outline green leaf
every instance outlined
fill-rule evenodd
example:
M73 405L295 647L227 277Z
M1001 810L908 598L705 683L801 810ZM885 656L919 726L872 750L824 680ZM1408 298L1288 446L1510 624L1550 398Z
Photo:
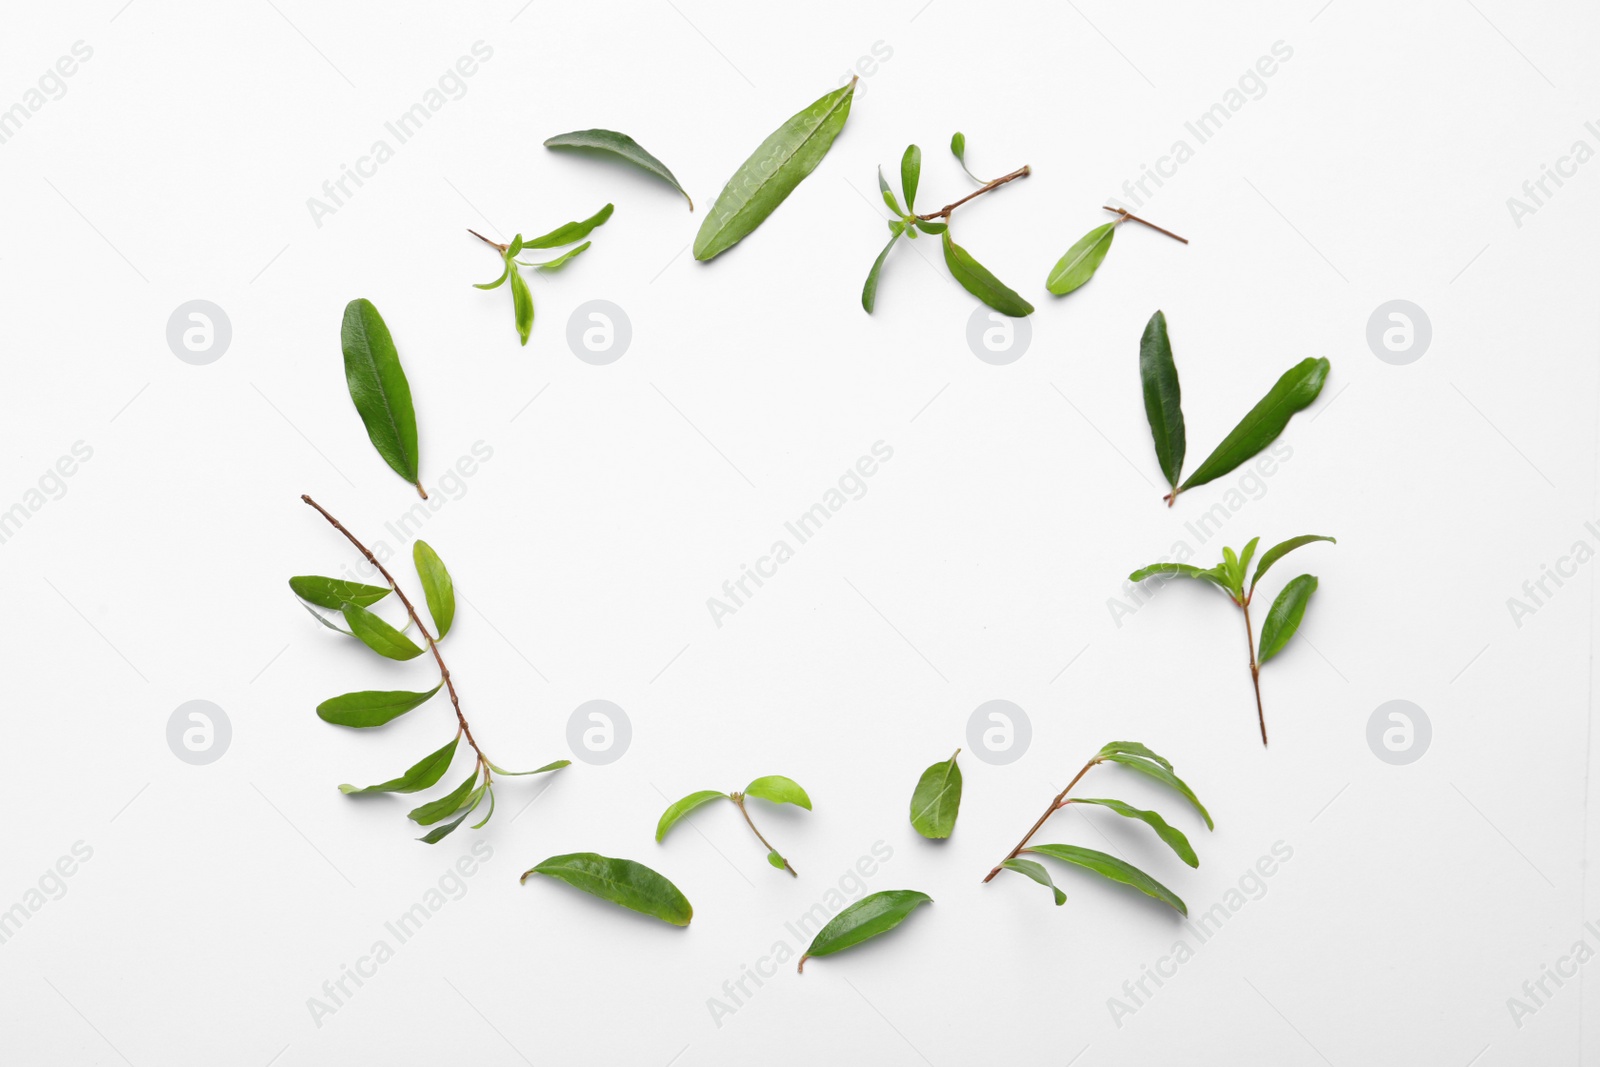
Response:
M914 202L920 179L921 157L920 147L913 144L908 146L903 155L901 165L902 190L906 200L907 213L914 213Z
M1242 551L1239 560L1239 569L1237 586L1242 590L1244 575L1248 570L1250 562L1258 546L1260 540L1259 536L1251 539Z
M523 242L522 249L546 249L574 243L581 240L597 227L604 224L614 212L614 206L608 203L592 216L585 220L566 223L543 235Z
M564 768L571 765L571 761L566 759L560 759L533 770L520 772L511 772L491 763L490 766L493 772L505 776L524 776L550 772Z
M1318 585L1318 578L1308 574L1302 574L1290 581L1279 594L1262 625L1258 660L1262 665L1282 651L1298 630L1310 599Z
M1185 835L1168 824L1159 813L1133 807L1119 800L1108 799L1074 798L1068 803L1092 804L1106 807L1120 815L1145 822L1190 867L1198 867L1198 858Z
M770 865L777 869L782 870L787 869L788 865L786 860L779 854L775 851L769 851L767 858Z
M944 233L948 229L948 224L930 221L920 220L915 222L916 228L929 235L939 235Z
M549 857L520 876L523 883L534 873L558 879L589 894L680 927L688 926L694 913L690 903L673 883L652 869L635 861L605 857L594 853L575 853Z
M513 258L521 252L524 247L524 237L519 233L516 234L506 250L506 255Z
M885 203L896 216L904 216L907 212L901 208L890 187L884 178L880 164L877 173L877 177L881 195Z
M920 905L931 902L929 895L913 890L889 890L871 894L843 909L819 931L800 960L797 970L802 971L807 958L829 955L851 947L897 927Z
M660 178L679 192L689 202L690 211L694 210L693 201L669 169L631 137L616 131L600 129L589 129L556 135L542 142L546 148L570 148L596 151L617 156Z
M706 790L693 793L669 805L659 819L655 837L658 843L662 841L669 830L679 821L692 811L705 804L718 799L727 799L727 794L713 790Z
M1179 492L1207 483L1230 472L1257 454L1279 436L1293 416L1310 405L1320 393L1330 368L1327 358L1307 358L1284 373L1262 400L1258 402L1179 488Z
M354 604L346 603L342 609L344 617L353 635L374 651L387 658L404 661L422 655L424 650L403 633L369 610Z
M950 147L953 154L957 159L962 168L972 180L981 184L986 184L984 180L978 177L968 168L965 160L966 140L963 133L959 132L952 135Z
M504 265L503 273L495 281L488 283L474 283L474 287L483 290L492 290L497 288L505 282L511 274L512 268L511 255L507 253L502 253Z
M1186 450L1185 426L1181 406L1181 392L1178 374L1173 360L1164 313L1158 309L1149 320L1141 338L1139 364L1145 409L1161 471L1176 495Z
M1131 753L1119 751L1107 754L1105 759L1128 767L1173 789L1188 800L1205 821L1208 829L1214 829L1214 821L1189 786L1175 775L1164 759L1158 762Z
M1130 574L1129 581L1140 582L1152 577L1169 578L1189 578L1206 581L1231 594L1233 594L1225 578L1215 569L1203 569L1186 564L1174 563L1157 563L1136 570Z
M1291 551L1308 544L1319 541L1337 543L1334 537L1323 535L1301 535L1275 545L1262 556L1251 581L1251 592L1262 577L1273 564Z
M764 776L751 781L744 791L744 796L761 798L774 803L789 803L807 810L812 810L812 802L802 787L791 779L783 776Z
M1098 754L1097 759L1103 759L1115 753L1127 754L1141 757L1153 761L1169 771L1173 769L1171 763L1141 743L1117 741L1106 744Z
M516 327L522 346L527 344L534 319L534 307L530 290L518 270L512 269L511 282Z
M492 783L486 784L486 793L489 803L489 808L484 817L477 823L473 824L472 829L481 829L488 823L493 814L495 805L495 798Z
M1055 295L1064 296L1085 284L1096 272L1111 246L1115 231L1115 223L1106 223L1093 229L1071 246L1052 269L1047 277L1047 290Z
M484 793L484 787L478 787L463 803L461 812L457 818L446 824L437 825L418 840L428 844L434 844L446 837L464 822L467 817L475 811ZM476 826L481 826L488 821L487 817Z
M434 696L442 688L443 682L426 692L398 691L359 691L345 694L323 701L315 710L320 718L332 724L355 728L369 728L383 725L419 706Z
M551 260L537 263L524 263L524 265L549 273L553 273L559 270L575 257L591 247L592 242L586 241Z
M449 793L435 800L422 804L407 814L409 818L420 825L432 825L456 813L468 802L478 778L478 769L475 765L473 770L463 782Z
M861 302L865 311L871 315L875 307L875 302L880 273L887 256L905 230L903 224L891 223L892 235L876 259L868 275L862 291ZM899 230L892 230L895 225L901 226Z
M437 627L437 637L442 639L450 629L456 607L452 580L442 561L435 551L426 542L419 540L414 543L413 552L414 563L422 585L430 614Z
M951 273L966 290L994 309L1011 317L1025 317L1033 312L1033 306L1003 283L979 263L963 248L955 244L947 229L942 236L944 256Z
M437 783L448 768L453 758L460 738L458 733L448 744L424 757L405 771L401 776L382 783L360 788L347 784L340 784L339 789L344 795L387 792L413 793L430 787Z
M957 761L958 751L948 760L933 764L924 771L915 787L910 806L910 821L918 833L928 839L944 839L950 836L958 816L963 782Z
M1055 885L1047 869L1036 861L1013 857L1002 862L1000 867L1023 875L1052 890L1056 906L1062 906L1067 900L1067 895Z
M342 323L341 340L348 391L375 449L394 471L423 492L418 478L418 435L410 388L388 328L373 304L365 299L355 299L346 306Z
M721 192L701 225L693 245L696 260L708 261L739 242L761 224L821 161L848 118L856 81L854 77L848 85L825 95L784 122L740 165Z
M1062 844L1031 845L1025 851L1046 856L1090 870L1107 878L1133 887L1187 915L1187 908L1183 901L1163 885L1144 872L1120 859L1098 851Z
M370 585L320 576L296 576L289 579L291 590L301 599L325 608L337 610L345 603L354 603L365 608L389 595L389 588Z

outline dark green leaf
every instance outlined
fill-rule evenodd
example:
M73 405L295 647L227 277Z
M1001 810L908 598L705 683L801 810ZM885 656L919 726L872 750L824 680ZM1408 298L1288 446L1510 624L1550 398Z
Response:
M812 802L802 787L791 779L783 776L764 776L756 779L749 783L743 794L748 797L756 797L775 803L789 803L807 810L812 810Z
M1062 844L1031 845L1026 851L1046 856L1090 870L1107 878L1133 887L1187 915L1187 908L1183 901L1163 885L1144 872L1120 859L1098 851Z
M944 256L951 273L964 288L992 308L1011 317L1025 317L1033 312L1033 306L1003 283L979 263L963 248L955 244L947 229L942 236Z
M435 800L422 804L407 814L409 818L420 825L432 825L458 812L468 802L478 778L478 769L475 765L467 779L449 793Z
M450 629L456 606L452 580L442 561L435 551L424 541L419 540L414 543L413 551L414 563L422 585L430 614L437 627L437 637L442 639Z
M1318 586L1318 578L1308 574L1302 574L1290 581L1279 594L1262 625L1259 649L1259 663L1264 664L1280 652L1289 643L1301 624L1308 602Z
M418 475L419 453L415 415L409 385L388 328L372 302L358 298L347 305L342 322L341 340L348 390L375 449L394 471L421 490Z
M343 615L353 635L374 651L387 658L404 661L420 656L425 651L403 633L369 610L354 604L343 605Z
M545 773L561 769L571 765L571 760L561 759L529 771L519 772L511 772L490 763L493 772L504 776L521 776Z
M920 147L913 144L908 146L903 155L901 165L902 190L905 197L907 214L915 211L914 202L920 179L921 157Z
M1047 276L1047 290L1055 295L1064 296L1085 284L1096 272L1112 244L1116 223L1106 223L1093 229L1068 249Z
M600 129L589 129L557 135L542 142L549 148L572 148L599 151L617 156L659 177L683 195L693 212L693 201L669 169L656 157L644 149L632 137L615 131Z
M669 830L680 820L698 807L715 800L727 798L727 794L713 790L705 790L693 793L669 805L659 819L655 838L658 843L662 841Z
M302 599L322 607L337 610L346 602L366 607L384 598L391 591L387 588L320 576L296 576L288 580L293 592Z
M900 229L894 231L872 266L862 291L861 302L865 311L871 315L875 307L875 302L880 273L887 256L904 231L903 224L891 223L891 228L899 224Z
M1116 753L1128 754L1144 758L1159 764L1168 771L1172 771L1172 764L1164 758L1141 743L1118 741L1109 743L1103 747L1097 758L1104 758Z
M1269 549L1261 558L1250 584L1252 593L1255 586L1271 566L1285 555L1298 548L1311 543L1321 541L1336 543L1335 537L1321 535L1301 535L1282 542Z
M1119 800L1106 799L1074 798L1068 803L1090 804L1106 807L1120 815L1145 822L1190 867L1198 867L1198 858L1185 835L1168 824L1159 813L1133 807Z
M1002 862L1001 867L1023 875L1051 889L1057 907L1063 905L1067 899L1067 895L1055 885L1047 869L1036 861L1013 857Z
M931 902L929 895L913 890L889 890L871 894L843 909L819 931L800 960L797 970L803 971L803 965L808 958L833 954L884 933L898 926L920 905Z
M585 220L566 223L544 235L523 242L522 249L544 249L558 247L580 241L593 230L607 221L613 212L614 206L608 203L594 215Z
M465 820L478 806L484 793L484 787L479 787L470 794L462 804L459 816L450 822L438 825L417 840L428 844L434 844L446 837L462 824ZM487 821L487 817L473 828L481 827Z
M890 187L883 176L880 164L877 173L877 177L881 195L885 203L895 215L900 216L906 215L906 211L902 210Z
M366 728L380 726L421 705L437 693L442 686L442 682L427 692L395 691L360 691L345 694L323 701L316 709L319 718L332 724L355 728Z
M1175 492L1180 480L1186 448L1185 426L1181 406L1181 392L1178 374L1173 360L1164 313L1159 310L1149 320L1141 338L1139 366L1145 409L1162 473Z
M680 927L688 926L694 912L689 902L673 883L652 869L635 861L605 857L594 853L574 853L550 857L523 873L521 881L536 873L555 878L589 894Z
M950 836L958 816L963 780L957 761L959 750L948 760L933 764L924 771L915 787L910 807L910 821L918 833L928 839L944 839Z
M534 307L530 291L525 281L517 270L513 269L511 276L511 285L514 304L514 312L516 328L522 345L527 345L534 319Z
M708 213L694 241L694 258L706 262L734 245L759 226L821 161L848 118L856 81L854 77L848 85L825 95L784 122L779 128L769 135L733 174Z
M1108 761L1119 763L1151 778L1173 789L1188 800L1205 821L1208 829L1214 829L1214 824L1210 815L1187 784L1176 776L1165 761L1157 762L1127 752L1116 752L1105 755Z
M549 273L557 272L571 260L591 247L592 242L586 241L581 244L563 253L552 260L536 263L524 263L524 265Z
M436 784L448 768L453 758L460 738L459 734L445 746L429 754L406 770L401 776L382 783L361 788L342 783L339 788L342 793L354 794L388 792L409 793L420 791Z
M1178 489L1183 491L1209 482L1228 473L1257 454L1279 436L1294 415L1310 405L1320 393L1330 368L1326 358L1308 358L1284 373L1264 398L1258 402Z

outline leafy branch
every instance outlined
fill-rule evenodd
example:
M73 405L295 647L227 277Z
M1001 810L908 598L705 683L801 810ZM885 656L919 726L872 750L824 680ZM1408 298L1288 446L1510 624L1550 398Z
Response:
M1030 844L1033 838L1054 813L1073 803L1105 807L1119 815L1144 822L1190 867L1198 867L1198 858L1186 837L1155 812L1136 808L1118 800L1095 798L1069 798L1069 794L1091 769L1105 762L1121 764L1172 789L1185 798L1203 818L1209 830L1214 827L1210 815L1186 783L1174 775L1172 764L1139 742L1113 742L1104 746L1072 779L1062 791L1057 794L1021 840L982 880L987 883L1005 869L1029 878L1050 889L1058 906L1065 903L1066 895L1054 883L1046 867L1024 855L1038 855L1083 868L1146 893L1186 915L1187 907L1173 892L1140 869L1110 855L1090 849L1061 844Z
M1117 214L1117 219L1094 228L1071 247L1053 267L1046 279L1046 289L1056 296L1064 296L1078 289L1093 277L1110 249L1117 225L1130 221L1134 221L1187 245L1187 239L1118 207L1106 206L1102 209Z
M467 779L445 796L417 807L408 816L419 825L434 827L419 840L433 845L453 831L488 797L489 811L473 829L486 825L494 810L493 775L539 774L569 766L569 760L559 760L530 772L509 772L493 763L475 739L463 711L453 678L439 648L455 617L454 585L441 559L428 543L418 540L413 547L413 557L431 617L439 632L435 638L401 587L369 548L308 494L300 498L346 538L383 577L389 589L318 576L298 576L290 580L291 589L306 603L340 611L348 631L311 611L326 626L353 637L385 658L404 661L423 655L424 649L368 608L393 592L405 610L408 630L415 627L439 669L439 682L429 691L358 691L331 698L318 705L317 713L325 722L353 728L379 727L422 705L443 687L448 693L457 721L456 735L443 747L427 755L397 778L364 788L341 784L342 793L419 792L436 784L448 770L463 737L474 754L473 768Z
M768 841L756 826L746 805L747 798L755 797L774 803L788 803L810 811L813 804L804 789L791 779L775 775L756 778L744 790L725 793L713 790L705 790L692 793L669 805L658 821L656 839L659 844L671 828L688 814L706 803L721 799L729 799L737 806L751 830L768 852L767 861L777 869L786 870L793 876L798 877L797 871Z
M1284 649L1298 630L1311 597L1318 585L1318 578L1308 574L1299 575L1287 584L1274 602L1262 627L1259 650L1254 636L1249 609L1257 582L1276 561L1295 549L1317 541L1336 543L1333 537L1322 535L1301 535L1275 545L1263 555L1246 588L1245 576L1258 544L1259 537L1251 540L1240 554L1225 546L1223 562L1206 569L1178 563L1159 563L1134 571L1130 576L1131 581L1138 582L1154 577L1182 577L1206 581L1224 591L1242 612L1247 635L1250 667L1263 746L1268 745L1259 680L1260 667Z
M475 283L474 287L491 291L510 280L516 328L523 346L527 345L534 319L534 307L531 292L519 269L523 267L553 273L589 248L592 242L581 239L608 220L615 207L608 203L594 215L585 220L566 223L547 233L527 241L519 232L509 244L498 243L469 228L468 232L500 253L505 267L500 277L490 283ZM516 258L525 250L551 249L581 241L582 243L550 260L541 262L528 262Z

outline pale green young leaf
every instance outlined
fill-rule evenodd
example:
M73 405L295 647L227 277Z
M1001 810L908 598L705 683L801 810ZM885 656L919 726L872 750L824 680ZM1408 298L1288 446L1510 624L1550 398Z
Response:
M718 799L728 799L728 794L713 790L704 790L693 793L678 800L669 805L658 821L655 838L658 843L662 841L669 830L688 814L702 805Z

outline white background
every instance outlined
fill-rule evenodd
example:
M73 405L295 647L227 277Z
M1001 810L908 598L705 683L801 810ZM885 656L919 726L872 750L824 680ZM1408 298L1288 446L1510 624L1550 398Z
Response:
M1600 1006L1584 969L1517 1025L1506 1003L1600 919L1589 888L1593 563L1517 627L1506 605L1596 521L1595 163L1515 225L1505 203L1600 118L1592 7L1480 0L1203 5L640 2L313 5L108 0L13 9L0 40L0 107L14 104L79 40L94 54L0 149L5 365L0 509L18 502L77 440L94 456L0 548L7 811L0 908L20 902L79 840L94 853L0 950L7 1062L290 1065L344 1062L967 1063L1000 1056L1053 1063L1496 1064L1585 1062ZM449 737L442 701L369 735L320 723L314 704L345 689L431 685L424 663L392 664L313 624L286 590L289 574L342 572L353 553L297 496L309 491L362 536L410 554L385 528L417 500L373 453L346 394L336 336L343 305L368 296L393 328L416 397L425 478L443 505L424 525L465 598L448 653L474 730L498 763L526 767L567 755L566 718L584 700L612 699L632 717L633 745L617 763L508 782L488 829L418 845L403 802L355 803L333 787L387 778ZM1107 607L1129 570L1165 554L1240 475L1163 506L1135 371L1141 327L1164 308L1184 385L1192 468L1287 365L1311 355L1332 359L1327 390L1283 437L1293 456L1196 554L1313 531L1339 537L1280 563L1269 589L1307 569L1322 579L1302 635L1262 676L1273 746L1259 746L1238 617L1210 588L1170 586L1118 627ZM1088 793L1155 803L1197 844L1196 872L1109 814L1061 813L1043 838L1120 851L1206 911L1280 841L1293 857L1120 1026L1107 1001L1194 932L1154 901L1084 874L1063 873L1065 908L1021 877L978 883L1086 757L1119 737L1143 740L1172 759L1218 820L1210 835L1178 801L1103 768ZM895 250L869 318L857 295L885 235L873 169L922 144L924 211L971 188L944 147L959 128L978 172L1034 171L956 214L962 243L1038 306L1029 351L1009 367L981 363L964 340L974 300L948 280L932 240ZM686 250L722 182L777 123L839 82L876 44L882 53L826 161L752 238L708 266ZM771 979L718 1027L708 1006L879 840L894 851L868 888L921 888L937 900L890 938ZM1064 301L1043 292L1046 270L1120 192L1281 40L1294 54L1144 207L1192 245L1125 227L1093 282ZM916 839L904 811L919 771L964 743L971 710L998 697L1027 709L1033 745L1008 767L965 756L966 804L947 845ZM474 291L498 264L465 230L539 233L612 200L617 213L566 273L533 280L539 320L519 349L507 291ZM687 931L649 922L520 872L551 853L581 850L638 858L671 876L697 908ZM894 459L738 613L714 627L705 603L881 439ZM775 873L730 806L707 808L658 847L651 835L664 798L773 772L802 781L817 810L756 813L803 876ZM318 227L306 205L480 39L494 55L396 156ZM308 1005L477 841L493 851L466 887L319 1027ZM595 125L629 131L677 172L702 213L648 176L543 150L545 136ZM581 363L565 345L566 318L590 298L625 308L634 341L612 366ZM168 315L196 297L226 309L234 340L211 366L181 363L164 339ZM1367 747L1368 716L1391 698L1425 708L1435 736L1421 761L1391 767ZM1392 367L1367 347L1368 315L1396 297L1426 309L1434 340L1419 362ZM167 718L191 698L225 708L234 736L218 762L190 767L167 748ZM438 478L479 440L494 452L454 498Z

